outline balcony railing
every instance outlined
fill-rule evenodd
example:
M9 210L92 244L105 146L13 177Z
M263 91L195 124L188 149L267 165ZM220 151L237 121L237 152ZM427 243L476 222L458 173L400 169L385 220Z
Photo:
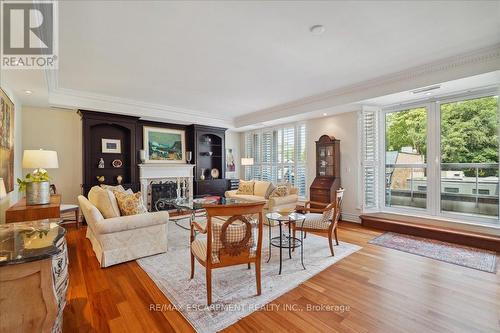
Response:
M494 216L498 216L499 180L499 165L495 163L441 163L440 189L441 205L441 210L455 212ZM390 205L407 206L425 208L427 192L427 164L386 164L386 202ZM445 175L442 172L453 172L457 174ZM407 170L397 172L402 169Z

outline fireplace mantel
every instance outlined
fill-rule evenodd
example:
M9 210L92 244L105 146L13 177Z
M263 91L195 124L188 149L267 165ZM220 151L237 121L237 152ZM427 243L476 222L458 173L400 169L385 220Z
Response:
M152 204L149 199L151 198L150 188L152 183L166 181L175 181L179 184L184 181L187 181L189 200L193 200L193 172L194 164L152 163L144 163L138 165L139 169L139 178L141 186L141 190L144 202L147 203L148 209L151 210Z

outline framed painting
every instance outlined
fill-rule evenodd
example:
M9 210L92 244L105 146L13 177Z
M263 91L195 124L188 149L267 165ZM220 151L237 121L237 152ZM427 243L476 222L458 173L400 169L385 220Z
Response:
M143 131L143 139L144 149L146 152L146 163L186 163L185 131L179 130L144 126Z
M4 181L7 193L13 191L14 187L14 104L3 90L0 88L0 176Z
M102 153L121 153L121 141L118 139L107 139L103 138L102 141Z

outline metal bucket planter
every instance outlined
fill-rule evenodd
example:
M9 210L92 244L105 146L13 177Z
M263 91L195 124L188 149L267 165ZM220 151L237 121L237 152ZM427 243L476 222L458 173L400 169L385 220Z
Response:
M48 204L50 201L50 182L30 182L26 184L26 205L33 205Z

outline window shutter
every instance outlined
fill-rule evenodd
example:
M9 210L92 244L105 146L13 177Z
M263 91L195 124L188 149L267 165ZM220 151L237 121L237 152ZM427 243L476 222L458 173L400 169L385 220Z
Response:
M251 133L247 132L246 134L245 132L245 157L253 157L254 155L254 151L253 153L254 148L253 143L253 133ZM244 171L245 175L245 179L249 180L253 178L252 166L244 166L245 170Z
M374 209L378 207L378 194L377 190L378 176L377 168L378 160L377 138L378 132L378 112L375 110L364 110L361 112L362 148L362 183L364 196L363 199L363 209Z
M294 185L299 189L299 197L306 197L307 192L306 175L306 128L305 124L301 124L296 127L297 136L296 153L296 173L295 181Z

